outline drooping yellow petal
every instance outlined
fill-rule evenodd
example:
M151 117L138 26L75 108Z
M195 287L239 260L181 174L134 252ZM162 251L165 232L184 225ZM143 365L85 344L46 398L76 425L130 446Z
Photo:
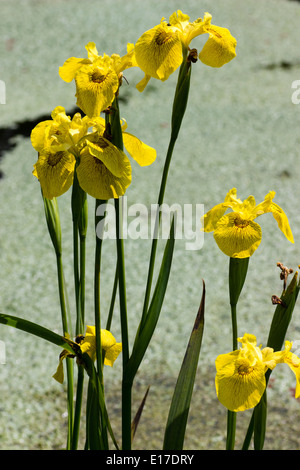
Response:
M236 412L241 411L255 407L259 402L266 388L265 373L265 366L258 361L253 367L248 358L240 357L240 351L235 351L228 354L218 356L216 363L217 372L215 382L217 395L220 402L228 409Z
M290 242L294 243L294 239L289 223L288 219L285 213L282 208L272 201L276 194L274 191L270 191L265 197L264 201L258 205L257 204L256 210L257 216L265 213L272 212L273 216L277 222L278 226L283 233Z
M45 149L39 153L38 159L34 167L33 175L37 177L40 183L44 197L51 200L53 197L57 197L63 194L69 189L73 182L75 162L75 158L71 153L64 151L53 153L49 149Z
M110 331L101 328L101 348L105 351L104 364L112 367L114 362L122 350L122 343L117 343L114 337ZM88 353L92 360L95 361L96 357L96 330L94 326L87 326L86 334L84 339L80 345L82 353Z
M174 29L163 21L160 24L147 31L140 37L135 45L135 56L137 64L146 75L164 81L181 65L183 59L182 50L182 45L178 31L174 31Z
M69 351L65 350L63 350L59 357L59 363L56 371L53 375L52 377L58 382L61 384L63 383L64 379L63 360L70 354Z
M113 346L106 350L105 354L104 363L105 365L110 366L112 367L115 361L121 352L122 350L122 343L115 343Z
M272 202L272 207L271 211L273 215L273 216L277 222L278 226L283 233L286 237L291 243L294 243L294 240L292 232L286 215L282 209L276 204Z
M156 157L156 150L144 143L139 139L133 135L127 132L123 132L123 139L124 145L126 149L132 158L141 166L146 166L151 165L155 161Z
M98 136L96 143L88 140L86 141L87 147L88 152L93 156L100 160L113 175L117 177L121 177L123 175L124 171L123 157L127 158L123 152L121 151L108 140L103 137Z
M84 111L86 115L90 117L99 116L101 111L102 111L112 104L119 86L119 80L118 76L113 69L108 67L102 60L100 61L96 60L93 64L84 66L77 72L75 78L77 103L78 107Z
M299 398L300 394L300 358L289 350L292 348L292 342L286 341L285 344L285 348L284 353L281 358L280 362L283 362L288 365L295 375L296 379L295 398Z
M209 39L208 39L199 55L199 59L206 65L213 67L221 67L225 64L229 62L236 57L236 48L237 42L235 38L231 35L230 31L226 28L221 27L213 25L206 26L206 27L204 32L209 33Z
M104 148L102 153L99 151L96 156L91 153L89 147L85 146L80 155L80 163L77 169L77 175L79 183L82 189L91 196L97 199L101 199L106 200L112 198L118 198L124 194L131 181L131 166L127 156L116 148L113 151L110 146ZM118 152L118 174L121 176L117 176L110 171L105 164L108 164L113 171L117 171L113 163L116 159L114 157L114 152ZM93 153L96 154L96 153L93 148ZM111 162L110 160L110 156L112 156Z
M220 249L228 256L234 258L246 258L251 256L258 247L261 241L262 235L260 226L256 223L250 220L243 220L238 214L234 212L224 216L219 220L214 233L214 237Z
M143 92L149 81L150 81L151 77L150 75L145 74L144 78L136 85L136 87L139 92Z

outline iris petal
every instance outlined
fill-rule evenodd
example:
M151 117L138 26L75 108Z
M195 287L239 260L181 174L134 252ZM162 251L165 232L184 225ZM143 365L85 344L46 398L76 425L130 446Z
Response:
M253 368L247 359L239 361L240 351L235 351L231 353L218 356L216 363L217 374L215 382L217 395L220 402L228 409L236 412L241 411L255 407L259 402L266 388L265 373L265 367L263 363L257 362Z
M63 194L69 189L73 182L75 162L75 157L70 153L65 151L54 153L49 150L45 149L39 154L38 160L34 166L34 170L33 174L37 177L40 183L44 197L51 200L53 197L57 197Z
M81 67L75 76L77 104L79 108L83 110L87 116L92 117L97 116L106 108L111 105L119 86L119 80L117 75L113 69L105 67L102 67L100 63L92 63L94 64Z
M151 165L155 161L156 157L156 153L155 149L149 146L133 135L127 132L123 132L123 139L124 145L126 149L132 158L141 166L146 166Z
M236 57L236 51L235 51L237 42L228 29L212 25L205 31L209 33L209 39L208 39L199 55L199 59L206 65L218 68L229 62Z
M251 220L245 221L240 218L239 214L233 212L224 216L220 219L214 232L214 237L220 249L227 255L233 258L246 258L251 256L258 247L261 241L262 235L261 229L259 225Z
M135 46L135 55L138 66L144 71L145 75L165 81L181 64L183 59L182 52L182 44L178 32L173 30L174 29L163 22L162 23L147 31L140 37Z
M118 198L124 194L131 181L131 166L129 160L123 152L119 152L119 168L118 173L122 176L116 176L108 169L103 161L104 161L106 157L102 156L102 161L97 157L92 155L89 151L88 147L85 147L81 153L80 160L77 170L77 175L79 183L82 189L91 196L97 199L101 199L106 200L112 198Z

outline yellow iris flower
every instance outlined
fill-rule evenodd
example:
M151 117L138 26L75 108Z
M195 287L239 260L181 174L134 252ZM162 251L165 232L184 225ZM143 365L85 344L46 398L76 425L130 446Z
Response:
M112 198L117 198L123 195L130 184L132 171L130 162L127 156L110 142L105 136L105 120L100 117L92 119L93 131L85 140L85 144L80 154L80 162L77 168L77 175L80 186L85 191L94 198L106 200ZM125 122L122 126L122 130L124 146L129 154L139 165L144 166L152 164L156 158L156 151L151 147L145 144L132 134L126 132L127 126Z
M59 106L51 114L52 120L47 120L40 123L32 130L31 137L32 145L39 154L38 159L34 166L33 174L37 177L41 185L44 197L51 199L65 193L71 186L73 182L76 159L78 160L77 174L79 183L83 190L93 197L100 199L118 198L124 194L131 181L131 165L128 157L108 140L105 136L105 120L100 117L93 118L81 117L80 113L76 113L72 119L66 115L64 108ZM126 131L127 126L125 120L122 126L124 145L129 154L139 165L144 166L152 164L156 158L156 150L145 144L139 139Z
M71 118L67 116L63 107L57 106L51 114L52 120L41 121L31 132L31 142L34 148L39 154L38 159L34 166L33 174L37 177L41 185L44 197L51 199L65 193L71 186L73 182L75 163L76 146L88 130L89 124L88 117L81 118L81 114L77 113Z
M77 105L87 116L92 117L99 116L101 111L111 105L118 91L122 78L122 74L124 70L130 67L136 66L134 51L134 47L131 43L127 45L127 54L121 57L117 54L99 56L95 43L90 42L85 46L89 57L86 59L72 57L65 61L62 67L59 68L59 75L64 81L70 82L75 78L76 86Z
M122 344L117 342L111 332L107 330L101 329L101 346L103 351L105 351L104 364L112 367L115 361L122 350ZM86 334L79 344L82 354L87 353L94 362L96 359L96 345L95 326L87 326L86 330ZM64 379L63 364L63 360L67 357L75 357L66 350L63 350L59 358L59 363L56 371L53 377L55 380L62 384Z
M122 350L122 343L117 343L113 335L107 330L101 329L101 348L105 351L104 364L112 367L115 361ZM94 362L96 359L96 333L95 326L87 326L85 338L84 339L80 346L82 353L87 353Z
M143 91L151 77L164 81L180 66L183 60L183 51L188 49L191 41L197 36L208 32L209 38L198 57L203 63L212 67L220 67L227 63L235 57L236 40L230 33L228 29L217 26L211 24L212 17L209 13L205 13L203 20L200 18L193 22L189 22L189 16L179 10L171 15L167 24L163 17L160 24L145 32L138 40L135 45L135 58L137 64L145 74L144 78L137 86L138 91Z
M206 233L213 231L215 240L222 252L233 258L246 258L251 256L258 247L262 238L262 234L261 227L254 220L260 215L271 212L278 224L278 226L290 242L294 243L292 232L290 228L287 216L281 208L272 201L276 193L272 190L266 195L264 201L257 205L253 196L249 196L246 200L242 201L237 198L237 193L235 187L228 192L223 203L216 205L202 217L203 229ZM234 212L224 215L229 207Z
M266 388L265 372L269 369L273 370L278 363L287 363L291 369L295 373L297 383L295 395L296 399L300 394L300 359L290 351L292 347L292 342L286 341L284 350L276 352L271 348L267 347L262 349L256 345L256 337L250 334L246 334L237 340L242 343L241 349L225 354L218 356L215 363L217 372L215 382L217 395L220 402L228 409L235 412L242 411L255 407L259 402Z

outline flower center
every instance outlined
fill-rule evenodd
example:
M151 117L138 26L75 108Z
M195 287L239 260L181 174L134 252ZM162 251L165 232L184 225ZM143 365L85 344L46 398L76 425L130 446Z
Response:
M234 219L234 223L236 227L240 228L244 228L248 226L249 225L249 221L247 220L242 219L240 216L238 216Z
M100 70L95 70L92 75L91 80L95 83L101 83L105 80L106 76L107 75L102 74Z
M162 32L159 32L155 39L156 44L160 46L161 45L165 44L171 37L172 36L171 33L168 33L164 31L160 31Z
M250 361L246 358L242 358L237 361L237 372L238 374L243 376L248 374L252 372L254 367L250 366Z
M61 151L60 152L54 153L50 153L49 152L47 162L48 160L48 165L52 167L56 166L60 161L62 158L65 152Z

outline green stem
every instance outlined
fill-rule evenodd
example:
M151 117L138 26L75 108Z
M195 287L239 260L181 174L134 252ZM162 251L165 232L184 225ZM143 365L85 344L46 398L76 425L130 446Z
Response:
M81 235L80 236L80 265L79 263L80 269L80 286L79 293L80 315L80 320L77 329L77 334L83 334L84 332L85 314L85 279L86 257L86 237Z
M76 311L76 336L84 333L84 321L85 299L85 269L86 247L86 236L88 221L87 199L86 194L79 185L75 169L72 193L72 199L71 203L73 223L73 258L74 280ZM84 376L82 366L78 365L77 372L77 384L76 399L74 421L72 445L73 451L77 448L81 415L81 406L83 390ZM80 245L78 242L80 239Z
M237 307L234 303L234 305L231 305L231 313L232 331L232 345L233 351L236 350L237 350L238 343L237 342L238 333L237 324Z
M233 450L235 445L236 418L236 412L228 410L227 415L227 431L226 450ZM232 343L233 351L237 349L237 334L238 336L237 328L237 310L235 304L231 304L231 310L232 332Z
M75 285L77 308L77 312L76 335L83 334L84 330L85 304L85 273L86 243L86 239L85 235L80 235L80 258L79 262L80 270L80 277L78 277L78 284L76 288L76 281ZM81 416L81 410L83 394L84 376L84 369L82 365L78 364L77 369L77 383L76 400L74 418L73 434L72 445L72 450L76 450L78 444L79 432Z
M153 236L148 272L144 303L142 315L141 326L147 314L150 298L154 269L158 238L158 234L161 217L160 207L163 203L169 170L174 148L178 137L181 125L185 112L188 100L191 71L191 63L187 58L187 49L184 53L183 61L179 71L176 89L174 97L171 122L172 126L171 135L165 161L158 198L156 219Z
M106 204L106 201L100 200L97 199L95 205L95 218L96 238L95 255L94 278L94 311L95 319L96 341L96 355L97 369L99 378L101 385L103 382L103 363L102 358L101 335L101 317L100 294L100 281L101 263L102 243L103 239L102 234L97 231L97 227L98 223L106 216L103 210L103 216L96 215L98 214L98 209L102 204Z
M253 433L254 427L254 413L253 411L251 418L247 431L242 448L242 450L248 450L249 448Z
M66 335L71 334L71 330L68 324L68 318L66 306L66 302L65 285L63 271L62 261L62 257L60 252L56 252L58 282L61 311L63 334ZM67 449L70 449L72 440L73 421L74 417L73 410L73 362L68 357L66 362L67 372L67 386L68 408L68 428Z
M103 232L99 233L98 226L98 222L101 222L105 217L105 211L101 211L102 215L98 215L98 208L103 205L106 205L107 201L100 200L96 199L95 208L95 228L96 238L95 255L94 278L94 309L95 323L96 345L96 356L97 372L99 380L99 385L102 389L102 393L104 396L103 367L103 358L101 342L101 316L100 289L101 267L101 261L103 237ZM99 437L106 442L107 438L107 429L102 417L98 411L98 405L97 407L97 415L92 418L98 422L97 426ZM92 393L95 395L95 391ZM94 422L95 426L96 422ZM102 228L103 230L103 223Z
M167 181L169 169L171 161L176 140L171 138L169 144L163 171L160 189L158 198L157 207L157 211L154 230L151 249L149 264L147 283L146 287L144 303L142 315L141 327L146 316L148 309L150 299L151 289L153 277L158 240L158 234L161 218L161 214L160 207L163 203L164 197Z
M120 309L121 319L122 345L123 364L126 365L128 361L129 357L128 329L127 320L127 311L126 288L125 261L124 256L124 248L122 230L122 201L119 199L115 199L116 219L116 229L117 235L116 239L117 245L118 270L119 288Z
M124 372L129 359L129 346L128 335L127 312L126 289L125 271L124 250L122 232L122 210L119 199L115 199L116 219L117 247L117 258L119 286L120 316L121 325L122 345L123 370L122 391L122 450L131 450L131 422L132 382L128 383Z
M71 450L77 450L79 435L81 415L82 401L83 395L84 373L84 368L82 365L78 365L77 383L76 400L74 417L73 434L72 441Z
M73 260L74 282L75 295L76 317L76 335L79 334L80 326L80 314L79 293L80 282L79 277L79 257L78 234L78 226L77 221L73 221Z
M238 339L237 314L237 306L240 294L244 285L247 273L249 261L249 258L230 258L229 265L229 294L231 310L232 334L232 343L233 351L237 350L238 346L237 337ZM227 417L227 431L226 450L233 450L235 445L236 417L236 412L228 410Z
M110 330L111 326L112 319L114 308L117 291L119 279L118 265L117 264L115 275L113 287L111 299L109 311L106 326L106 330Z
M124 254L123 233L123 216L121 203L120 199L115 199L116 221L117 262L119 286L120 316L121 327L122 345L123 370L122 385L122 450L131 450L131 421L132 383L127 383L124 373L129 359L129 349L128 332L127 315L126 282ZM123 150L123 142L122 131L120 123L120 117L118 100L116 96L112 108L113 112L110 116L112 143L121 150Z
M236 412L231 412L233 411L228 410L227 415L227 435L226 446L226 450L234 450L235 442L236 419Z

